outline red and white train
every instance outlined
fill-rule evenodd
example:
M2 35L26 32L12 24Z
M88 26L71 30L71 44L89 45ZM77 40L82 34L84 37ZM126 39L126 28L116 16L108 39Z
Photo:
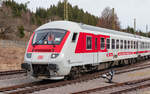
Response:
M101 69L108 68L111 63L113 62L114 64L129 63L137 61L137 59L142 58L148 58L150 54L150 38L148 38L118 31L101 28L74 22L66 21L53 21L55 22L50 22L41 26L33 32L33 33L29 41L26 51L24 59L24 63L22 64L22 68L27 70L29 75L36 78L45 79L64 79L64 77L69 77L85 72L93 70L97 70Z

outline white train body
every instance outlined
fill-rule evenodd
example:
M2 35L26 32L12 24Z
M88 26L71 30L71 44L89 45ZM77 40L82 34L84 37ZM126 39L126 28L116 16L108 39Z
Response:
M126 33L107 29L91 26L73 22L67 21L53 21L55 22L50 22L41 26L37 29L35 31L31 37L28 44L25 55L24 59L24 63L22 64L22 68L28 70L29 75L30 75L37 78L46 79L44 78L51 79L63 79L67 74L68 76L70 72L72 68L72 67L89 65L94 66L99 65L99 64L108 62L124 60L129 59L135 59L139 57L149 56L150 54L150 39L144 37Z

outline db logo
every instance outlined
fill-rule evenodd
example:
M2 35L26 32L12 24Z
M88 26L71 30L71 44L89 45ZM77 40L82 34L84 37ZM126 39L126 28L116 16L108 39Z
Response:
M43 59L43 57L44 56L40 55L39 54L38 59Z

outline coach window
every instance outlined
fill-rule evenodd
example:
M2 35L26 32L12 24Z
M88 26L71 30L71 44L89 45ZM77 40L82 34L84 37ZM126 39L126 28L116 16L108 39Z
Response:
M128 49L128 41L126 41L126 49Z
M107 49L110 49L110 39L107 39L106 41Z
M126 40L124 40L124 49L126 49L127 45Z
M142 42L142 49L144 49L144 42Z
M136 48L138 49L139 48L138 45L138 40L136 43Z
M115 49L115 39L112 39L111 46L112 44L112 49Z
M123 49L123 40L121 40L120 50L121 49Z
M144 49L144 42L142 42L142 49Z
M144 42L142 42L142 49L144 49Z
M72 42L75 42L76 41L77 33L73 33Z
M128 41L128 49L130 49L130 41Z
M131 50L133 47L133 41L131 41Z
M116 49L119 49L119 40L116 40Z
M95 38L95 49L97 49L97 43L98 41L97 40L99 39Z
M100 43L101 50L105 49L105 39L103 38L101 38Z
M86 49L90 49L88 50L92 49L92 37L91 36L87 36L86 39Z
M134 49L136 49L136 42L134 40Z
M147 44L147 49L148 47L148 42Z

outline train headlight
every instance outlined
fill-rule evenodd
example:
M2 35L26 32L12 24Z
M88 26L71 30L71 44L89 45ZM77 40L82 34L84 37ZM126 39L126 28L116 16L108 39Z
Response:
M27 53L26 56L27 58L31 58L32 57L32 53Z
M56 58L60 55L57 53L53 53L55 54L51 54L51 58Z

